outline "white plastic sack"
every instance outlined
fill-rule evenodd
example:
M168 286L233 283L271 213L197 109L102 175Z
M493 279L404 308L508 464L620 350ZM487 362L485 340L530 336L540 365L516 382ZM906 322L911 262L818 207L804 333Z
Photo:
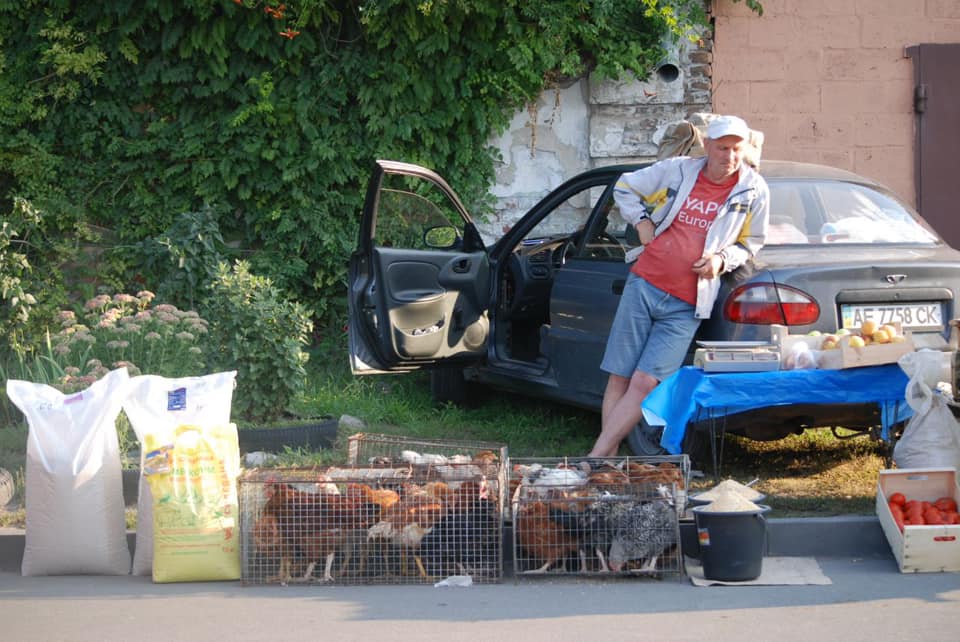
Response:
M939 350L922 349L905 354L898 359L898 364L911 381L921 382L930 389L936 389L939 382L951 382L951 359L952 353Z
M898 362L910 379L905 390L906 401L914 411L893 451L893 459L898 468L952 467L960 470L960 427L951 410L951 402L941 393L934 389L944 376L944 360L946 359L946 377L949 378L949 354L936 351L918 351L903 356Z
M126 535L120 456L116 422L129 380L126 368L112 371L83 391L67 395L48 385L15 380L7 380L7 395L26 417L29 426L26 463L26 537L21 569L23 576L75 574L121 575L130 572L130 556Z
M131 379L129 392L123 406L141 445L141 471L143 470L143 457L146 453L145 442L148 435L173 435L180 425L221 426L229 424L236 370L197 377L169 378L153 375L143 375ZM136 575L151 575L153 568L153 502L150 486L142 473L139 482L137 531L132 573Z

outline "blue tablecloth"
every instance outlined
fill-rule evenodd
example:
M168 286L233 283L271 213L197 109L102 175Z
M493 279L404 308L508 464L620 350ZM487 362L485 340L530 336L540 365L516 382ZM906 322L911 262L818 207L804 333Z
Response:
M687 424L692 420L723 416L769 406L808 403L834 404L876 402L881 408L882 438L888 439L890 426L910 418L912 411L904 399L908 378L898 364L881 365L837 370L796 370L741 373L706 373L698 367L687 366L659 384L643 402L644 417L650 425L665 425L661 445L672 454L680 454Z

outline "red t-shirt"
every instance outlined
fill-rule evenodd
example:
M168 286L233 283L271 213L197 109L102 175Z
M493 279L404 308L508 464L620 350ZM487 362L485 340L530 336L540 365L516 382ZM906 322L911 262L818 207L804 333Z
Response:
M696 305L697 275L691 266L702 257L707 231L738 180L737 173L722 183L713 183L701 172L692 190L669 227L646 246L630 270L656 287L692 305Z

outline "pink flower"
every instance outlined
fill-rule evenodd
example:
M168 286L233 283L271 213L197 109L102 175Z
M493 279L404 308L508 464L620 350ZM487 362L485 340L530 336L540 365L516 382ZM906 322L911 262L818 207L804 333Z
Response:
M110 295L99 295L87 301L83 307L87 310L94 310L102 308L112 301Z

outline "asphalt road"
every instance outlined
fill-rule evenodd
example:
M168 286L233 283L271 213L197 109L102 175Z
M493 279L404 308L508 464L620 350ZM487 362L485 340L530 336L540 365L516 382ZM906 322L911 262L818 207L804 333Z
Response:
M12 642L26 641L193 640L363 640L367 641L536 640L648 640L713 642L754 640L801 641L957 640L960 632L960 573L900 574L891 556L817 558L832 585L695 587L686 577L597 579L555 578L507 578L503 583L459 588L424 586L244 586L238 583L156 584L146 577L23 577L13 572L0 572L0 639Z

